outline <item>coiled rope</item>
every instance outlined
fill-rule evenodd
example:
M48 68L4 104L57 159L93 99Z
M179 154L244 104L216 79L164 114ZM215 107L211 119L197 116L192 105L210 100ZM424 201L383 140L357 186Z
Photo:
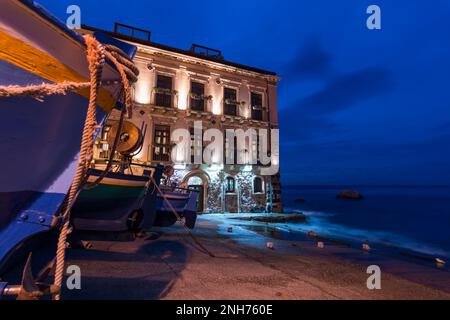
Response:
M59 235L56 256L56 266L54 284L60 291L64 272L66 242L70 224L70 211L76 199L92 158L93 152L92 141L94 136L96 121L96 107L99 79L105 60L105 49L91 36L85 36L85 41L87 48L87 58L89 66L90 78L90 96L88 109L84 125L77 169L68 193L66 207L62 217L63 224ZM60 292L53 297L55 301L60 299Z
M130 82L136 82L139 71L125 53L117 47L109 45L104 46L97 41L93 36L87 35L84 37L87 48L87 58L89 66L90 78L90 93L89 104L84 126L77 169L75 176L68 193L65 210L61 217L63 223L58 240L56 256L56 268L55 272L54 285L61 290L65 263L65 254L67 239L70 227L70 212L81 189L85 180L87 171L93 158L93 143L96 124L96 114L97 96L100 84L101 76L105 62L105 57L111 61L119 72L123 86L123 90L125 107L128 117L132 118L132 102L130 86ZM53 297L54 300L60 300L60 292Z

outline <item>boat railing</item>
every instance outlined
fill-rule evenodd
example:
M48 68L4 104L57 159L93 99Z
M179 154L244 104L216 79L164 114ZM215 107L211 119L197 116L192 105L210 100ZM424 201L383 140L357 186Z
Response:
M199 191L195 189L190 188L186 188L175 186L161 186L161 191L171 192L188 193L190 194L195 192L196 193L200 192Z
M150 165L143 163L130 162L132 163L128 163L133 166L137 166L147 168L156 168L158 167L154 165ZM96 164L108 164L109 161L106 159L95 159L94 162ZM112 160L113 164L121 164L122 162L118 160Z

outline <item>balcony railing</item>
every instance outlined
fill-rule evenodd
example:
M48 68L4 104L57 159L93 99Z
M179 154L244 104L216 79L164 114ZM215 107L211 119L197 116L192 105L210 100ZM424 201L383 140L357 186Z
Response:
M123 35L137 39L143 40L149 42L151 37L151 32L147 30L142 29L119 23L115 23L114 29L114 33Z
M203 94L198 94L191 92L190 95L190 106L191 110L205 112L206 102L212 100L212 96L206 96Z
M224 115L235 116L237 116L237 105L235 104L224 104Z
M263 108L259 106L253 106L251 109L251 117L253 120L262 121L263 119Z
M153 89L154 97L155 97L154 104L157 106L170 108L173 107L174 98L177 94L177 91L166 88L160 88L156 87Z
M161 107L171 108L172 106L172 102L173 98L172 95L157 93L155 95L155 105Z
M200 45L194 44L191 47L190 51L194 53L202 55L208 57L210 57L218 59L222 59L224 58L221 51Z

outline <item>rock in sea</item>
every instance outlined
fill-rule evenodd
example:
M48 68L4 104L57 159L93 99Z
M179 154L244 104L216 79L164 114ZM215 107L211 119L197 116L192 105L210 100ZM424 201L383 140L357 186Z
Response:
M339 192L337 196L338 199L353 200L360 200L364 199L363 195L359 192L355 190L346 190Z

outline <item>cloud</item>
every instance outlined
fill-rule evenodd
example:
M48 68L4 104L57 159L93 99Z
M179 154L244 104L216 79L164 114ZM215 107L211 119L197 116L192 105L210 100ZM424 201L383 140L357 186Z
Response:
M405 142L401 141L374 140L368 141L349 139L337 139L333 141L303 141L294 148L287 146L282 149L281 160L292 176L287 178L293 183L307 179L315 183L325 177L326 181L347 183L354 181L360 183L409 184L407 183L432 185L443 184L447 185L450 178L450 171L446 169L450 159L450 154L445 151L450 142L450 134L445 135L435 135ZM286 177L285 172L282 177Z
M309 40L294 58L293 60L283 67L280 73L282 77L286 79L312 77L321 77L332 72L332 65L331 67L332 58L331 54L324 49L317 40Z
M343 130L332 118L333 114L350 108L365 100L384 94L392 89L393 83L390 72L383 68L379 67L370 67L351 73L342 74L334 77L319 91L297 101L280 113L280 124L286 134L287 141L295 141L299 139L306 139L317 135L324 136L336 133ZM299 116L292 118L293 112Z
M351 107L357 103L373 97L378 96L391 90L393 84L390 74L386 69L378 67L371 67L353 73L343 74L334 78L320 91L305 98L298 102L294 108L298 108L299 112L321 115L337 112Z
M280 117L280 123L282 139L280 144L285 145L296 146L306 139L312 139L316 137L323 138L340 133L344 131L336 122L326 117L317 117L299 113L295 122L293 122L292 113L285 109Z

